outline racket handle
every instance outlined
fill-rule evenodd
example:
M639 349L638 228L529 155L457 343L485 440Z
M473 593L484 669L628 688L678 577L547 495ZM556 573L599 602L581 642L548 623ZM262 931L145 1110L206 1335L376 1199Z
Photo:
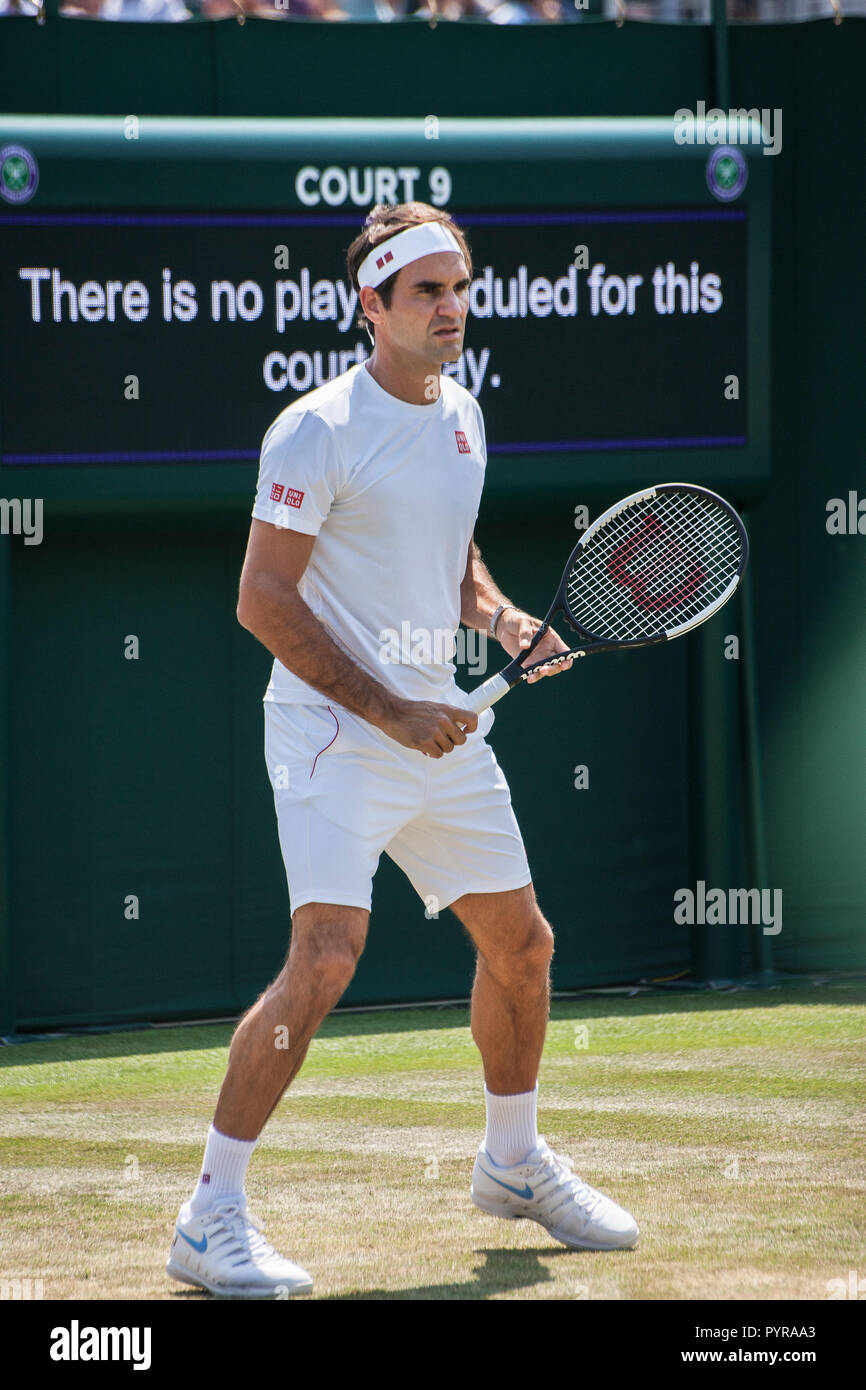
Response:
M467 695L466 702L466 707L476 713L480 714L505 694L511 687L501 674L496 674Z

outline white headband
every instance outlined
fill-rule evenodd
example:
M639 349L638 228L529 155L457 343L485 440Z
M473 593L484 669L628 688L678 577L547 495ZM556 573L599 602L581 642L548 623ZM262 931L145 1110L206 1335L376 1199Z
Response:
M368 287L376 288L391 275L414 261L432 253L444 251L455 251L462 254L461 248L453 234L443 223L434 221L412 226L377 245L365 258L358 271L359 288Z

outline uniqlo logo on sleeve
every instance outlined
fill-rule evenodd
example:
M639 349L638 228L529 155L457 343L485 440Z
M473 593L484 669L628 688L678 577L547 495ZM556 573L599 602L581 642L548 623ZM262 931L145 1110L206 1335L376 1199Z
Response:
M455 437L457 442L458 450L461 454L466 454L471 453L470 445L464 432L460 431L455 431Z
M281 501L284 489L283 485L276 483L274 483L271 490L270 496L270 500L277 502Z
M291 488L287 488L284 501L286 505L298 508L301 506L305 493Z

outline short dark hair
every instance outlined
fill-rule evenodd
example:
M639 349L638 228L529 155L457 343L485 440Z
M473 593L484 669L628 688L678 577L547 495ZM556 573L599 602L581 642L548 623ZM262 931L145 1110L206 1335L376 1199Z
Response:
M376 204L368 214L362 230L349 247L347 253L347 270L350 283L356 292L360 291L357 276L361 265L369 253L384 240L409 227L433 221L444 224L454 235L462 252L470 279L472 275L472 263L470 249L464 232L443 209L421 202L411 202L400 204ZM390 307L398 270L376 287L386 311ZM372 327L359 304L356 326L371 333Z

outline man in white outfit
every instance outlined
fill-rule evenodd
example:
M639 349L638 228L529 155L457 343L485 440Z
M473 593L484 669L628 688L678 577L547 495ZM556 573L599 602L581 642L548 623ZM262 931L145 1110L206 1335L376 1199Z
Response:
M453 635L459 623L493 634L512 658L528 645L541 622L506 600L483 563L473 536L486 464L485 424L477 401L440 367L461 354L473 267L465 236L446 212L421 203L376 206L348 252L348 272L375 349L369 359L287 406L264 435L253 520L240 586L238 619L276 658L265 699L265 747L289 889L293 933L284 969L237 1025L196 1191L180 1212L167 1269L173 1277L224 1295L270 1297L310 1292L311 1276L275 1252L247 1214L243 1180L258 1136L303 1062L309 1042L348 986L365 944L373 876L383 849L403 869L424 902L452 908L478 950L470 1024L483 1061L487 1126L472 1175L471 1199L488 1214L536 1220L567 1247L607 1250L634 1246L639 1231L631 1215L580 1180L536 1132L537 1077L548 1017L553 932L539 909L505 778L485 738L494 716L466 710L442 634ZM534 661L567 650L552 630L533 653ZM533 672L530 682L569 667L567 663ZM394 633L411 638L395 660Z

